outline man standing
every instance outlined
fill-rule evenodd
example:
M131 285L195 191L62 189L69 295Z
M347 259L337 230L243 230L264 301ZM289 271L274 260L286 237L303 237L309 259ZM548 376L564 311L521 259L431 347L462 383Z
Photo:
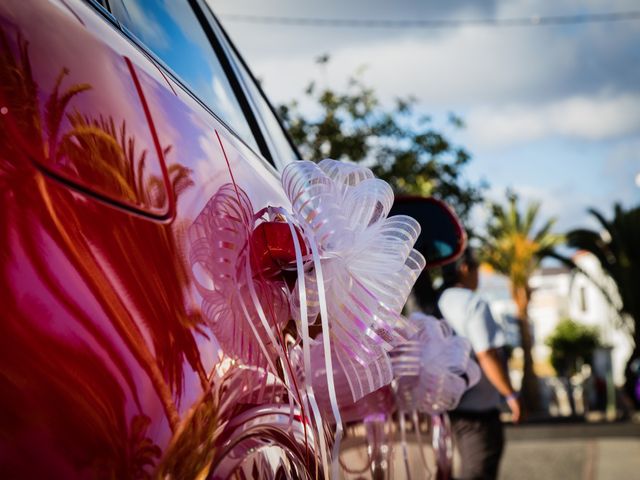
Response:
M458 471L457 479L496 479L500 460L504 444L504 431L499 417L500 395L504 396L512 414L513 422L520 421L520 404L517 393L513 390L501 352L504 342L503 332L491 314L488 304L473 292L478 288L478 263L469 247L458 261L443 268L444 289L438 302L439 311L457 334L468 339L471 344L477 361L481 368L482 376L478 384L466 392L456 410L450 412L450 417L455 445L460 454L461 462L460 469L454 463L454 474Z

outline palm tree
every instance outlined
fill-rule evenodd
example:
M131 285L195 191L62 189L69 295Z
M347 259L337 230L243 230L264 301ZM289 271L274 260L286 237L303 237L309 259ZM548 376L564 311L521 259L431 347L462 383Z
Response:
M517 315L519 323L524 360L522 388L522 396L525 406L531 411L539 411L540 405L537 379L534 371L531 351L532 339L528 316L528 309L531 293L528 280L538 267L542 258L550 252L554 246L562 242L563 237L551 232L555 219L548 219L537 232L533 230L539 213L540 203L534 202L527 204L523 215L518 208L518 199L517 194L507 191L508 203L506 207L496 203L490 204L491 215L486 226L486 233L480 253L481 260L490 265L493 269L509 278L512 297L517 307Z
M627 331L633 340L634 346L625 371L626 380L625 387L631 398L635 398L636 406L640 406L640 400L633 394L639 372L633 372L631 366L633 361L640 358L640 205L628 210L623 209L621 205L615 204L613 220L608 220L596 209L588 209L589 213L596 219L602 228L602 232L586 229L571 230L567 235L567 243L572 247L590 252L598 258L602 267L616 285L620 298L612 297L610 291L602 286L596 279L591 279L603 292L605 296L616 309L620 320L620 327Z

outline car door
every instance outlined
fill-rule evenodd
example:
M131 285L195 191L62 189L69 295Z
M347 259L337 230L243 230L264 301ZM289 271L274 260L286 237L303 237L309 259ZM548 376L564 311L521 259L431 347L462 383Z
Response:
M259 139L224 71L210 70L211 97L198 94L197 86L175 73L117 19L94 3L77 0L24 1L12 0L0 3L0 187L2 215L0 222L0 304L4 305L0 325L0 431L0 475L4 478L145 478L158 470L187 478L207 471L213 459L212 433L219 427L210 394L212 378L221 354L217 340L203 321L201 292L196 288L189 260L188 229L220 187L232 181L247 194L256 211L269 205L288 205L274 168L258 154L265 145ZM180 4L188 10L168 11L165 20L188 37L186 42L206 50L207 44L189 37L199 25L174 16L192 11L186 1ZM174 39L177 29L164 34L130 2L128 14L141 14L148 43ZM166 7L180 2L156 2Z

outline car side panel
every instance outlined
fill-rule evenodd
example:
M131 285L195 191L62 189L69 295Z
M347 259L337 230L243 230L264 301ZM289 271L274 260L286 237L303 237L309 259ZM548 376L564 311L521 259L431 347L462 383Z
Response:
M16 75L0 77L0 253L0 478L144 478L166 460L194 411L201 403L220 350L202 318L199 297L188 263L187 229L220 186L231 181L230 169L238 185L248 193L255 209L286 203L273 170L169 78L163 75L149 59L82 1L8 1L0 2L1 68ZM151 204L123 201L114 185L101 183L108 175L83 176L67 157L65 167L76 176L58 175L51 153L67 133L77 148L81 134L98 143L105 133L98 128L75 134L68 117L76 109L91 119L114 117L116 141L122 121L127 121L125 145L136 145L126 164L108 156L118 149L100 153L111 168L134 169L156 162L157 169L133 182L153 200ZM51 135L51 100L57 80L65 70L58 94L75 85L90 84L92 89L75 93L60 111L60 134ZM199 452L195 446L182 466L186 469L202 466L210 452ZM115 171L116 179L126 178L126 171ZM212 412L206 421L216 422Z

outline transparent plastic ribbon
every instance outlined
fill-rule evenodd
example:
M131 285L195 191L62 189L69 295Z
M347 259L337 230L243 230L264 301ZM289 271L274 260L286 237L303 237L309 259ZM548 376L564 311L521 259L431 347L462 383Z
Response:
M393 193L388 183L375 178L369 169L356 165L324 159L319 165L311 162L295 162L286 167L282 175L282 185L291 202L294 217L310 245L313 256L313 269L306 270L304 280L308 322L315 325L319 316L323 334L324 362L338 363L344 368L352 402L389 383L393 374L387 353L407 339L415 329L399 314L416 279L425 264L425 259L412 248L420 232L419 223L407 216L387 217L393 203ZM300 277L291 300L291 306L295 319L299 303ZM330 344L334 346L328 350L324 347Z
M435 454L437 470L439 478L451 478L451 470L453 455L453 444L452 440L450 419L446 413L431 416L433 430L432 435L432 446Z
M302 343L302 357L304 368L304 377L298 372L299 378L304 381L305 387L304 401L307 407L307 411L311 410L311 415L316 426L317 442L325 476L329 473L329 457L324 430L323 417L318 406L312 382L307 379L312 378L311 369L311 349L312 341L309 329L308 318L307 289L305 283L305 272L301 244L294 226L294 220L288 212L281 208L272 210L282 216L288 224L293 242L296 261L297 282L298 286L297 290L298 294L297 302L298 308L292 313L293 317L299 323ZM332 471L337 469L338 455L335 455L332 464Z
M419 224L408 216L387 217L393 203L393 193L388 184L375 178L370 170L359 166L326 159L317 165L311 162L296 162L287 166L282 175L282 185L291 202L294 217L310 248L312 260L310 267L303 271L299 268L298 279L291 298L292 317L297 320L304 346L311 345L305 356L306 381L312 390L328 398L317 398L327 404L336 426L332 457L332 477L337 478L340 440L343 432L340 404L351 404L391 382L393 373L387 352L402 342L412 333L412 326L399 314L415 281L425 264L425 259L412 248L420 232ZM319 319L322 334L312 342L309 333L309 325L317 325Z
M416 438L416 442L420 455L422 462L422 467L425 473L425 478L431 478L432 476L429 465L426 458L424 448L424 443L422 439L421 426L420 418L416 409L411 414L412 423Z
M236 185L229 165L232 183L221 186L188 230L191 247L189 258L202 302L202 313L225 353L233 359L283 378L291 413L300 406L306 435L306 425L312 426L313 446L318 448L324 475L338 478L339 452L344 422L390 413L395 403L401 411L404 439L404 412L422 412L441 412L456 405L466 388L477 381L477 366L469 360L469 346L442 323L425 316L402 317L401 310L426 260L413 247L421 228L410 216L387 217L394 199L390 186L374 177L370 169L326 159L320 163L296 162L286 167L282 175L282 185L291 203L291 212L281 207L268 207L255 214L247 194ZM288 263L268 272L259 269L255 257L264 253L253 249L252 235L262 222L287 223L295 252ZM297 323L298 336L293 346L285 344L283 330L290 317ZM331 443L327 420L333 420L335 428L331 455L328 447ZM292 289L284 279L286 272L298 274Z
M188 233L190 244L189 258L196 287L202 297L202 314L225 354L246 364L264 368L269 364L273 372L275 367L271 360L275 354L271 329L282 325L288 316L288 299L282 285L274 281L267 282L247 278L245 271L250 262L248 249L251 230L248 226L254 226L253 207L245 192L231 184L225 184L212 197L190 227ZM251 296L250 287L260 300L273 306L272 325L267 329L258 316L257 311L246 308Z
M391 356L395 380L394 384L399 410L406 412L416 410L423 413L434 414L443 413L456 407L465 391L480 380L480 371L478 366L471 358L471 346L467 339L454 335L452 330L446 322L420 313L415 313L409 318L419 330L417 334L391 352Z
M261 369L267 369L275 375L279 372L274 360L280 358L289 393L287 397L292 413L301 396L291 371L291 366L279 336L289 317L288 290L283 279L267 278L260 272L254 272L252 266L251 235L261 220L261 211L256 215L249 199L245 192L235 184L224 184L212 197L188 230L190 245L189 259L197 288L202 297L202 314L225 354L230 358Z
M401 410L398 415L399 421L399 427L401 439L401 447L403 459L405 470L405 477L407 480L411 480L411 473L409 453L406 437L406 424L405 413Z

